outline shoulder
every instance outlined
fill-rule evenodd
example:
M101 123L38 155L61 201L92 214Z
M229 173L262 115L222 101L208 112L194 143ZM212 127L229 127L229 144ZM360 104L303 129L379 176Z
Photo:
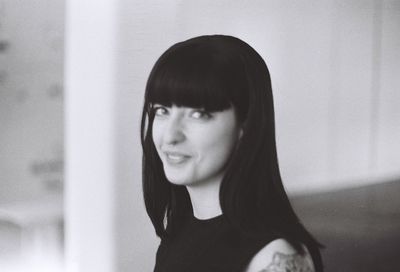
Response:
M305 254L301 254L294 249L289 242L284 239L276 239L269 243L260 250L251 260L245 272L270 272L277 271L298 272L302 271L307 272L315 272L314 267L310 256L307 250L305 250Z

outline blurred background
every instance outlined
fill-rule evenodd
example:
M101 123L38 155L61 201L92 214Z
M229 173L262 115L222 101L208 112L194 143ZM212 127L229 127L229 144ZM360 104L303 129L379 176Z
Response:
M265 60L271 72L275 101L278 154L284 183L296 210L306 226L325 247L322 253L327 271L400 271L398 260L400 249L400 68L400 0L292 1L288 0L248 1L230 0L212 1L176 0L172 1L102 0L91 1L67 0L0 0L0 271L122 271L152 271L159 241L145 212L141 191L141 149L139 137L139 123L144 90L147 77L155 61L172 44L195 36L207 34L225 34L239 37L255 48Z

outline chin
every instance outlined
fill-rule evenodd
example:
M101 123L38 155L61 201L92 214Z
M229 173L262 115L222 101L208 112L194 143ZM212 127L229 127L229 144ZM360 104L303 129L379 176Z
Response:
M183 179L171 178L167 177L167 179L171 184L184 186L189 185L190 185L190 181L189 183L188 181Z
M167 179L171 184L185 186L192 185L196 183L196 181L194 182L192 181L196 180L192 177L193 178L183 176L175 175L171 175L166 174L166 177Z
M165 175L168 181L173 184L178 185L184 185L188 183L188 178L186 178L178 173L168 173L170 172L163 170L165 171Z

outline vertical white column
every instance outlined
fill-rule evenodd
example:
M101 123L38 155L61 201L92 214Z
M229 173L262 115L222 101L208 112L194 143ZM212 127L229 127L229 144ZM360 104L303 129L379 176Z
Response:
M104 272L115 271L115 235L114 231L115 167L115 138L114 119L115 113L114 104L116 92L115 78L116 74L116 18L117 0L103 0L89 1L71 0L67 2L66 12L65 99L65 130L66 134L65 151L65 193L66 263L67 271L76 272L85 272L89 271Z

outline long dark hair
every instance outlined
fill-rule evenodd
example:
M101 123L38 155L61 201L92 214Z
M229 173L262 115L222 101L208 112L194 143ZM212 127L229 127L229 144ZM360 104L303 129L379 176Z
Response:
M318 243L303 227L292 208L283 186L278 164L275 137L274 110L270 76L268 69L263 59L250 45L235 37L222 35L210 35L197 37L175 44L162 54L155 64L149 76L146 87L141 127L141 138L143 149L143 190L146 209L158 236L164 238L174 234L182 222L183 217L192 212L191 202L186 188L168 182L152 139L152 124L154 119L153 104L172 105L202 108L208 111L219 111L233 106L243 131L240 141L230 160L220 187L220 202L223 214L234 227L246 233L259 235L270 232L277 232L286 239L300 252L304 252L301 245L305 244L311 254L317 271L322 271L322 263Z

